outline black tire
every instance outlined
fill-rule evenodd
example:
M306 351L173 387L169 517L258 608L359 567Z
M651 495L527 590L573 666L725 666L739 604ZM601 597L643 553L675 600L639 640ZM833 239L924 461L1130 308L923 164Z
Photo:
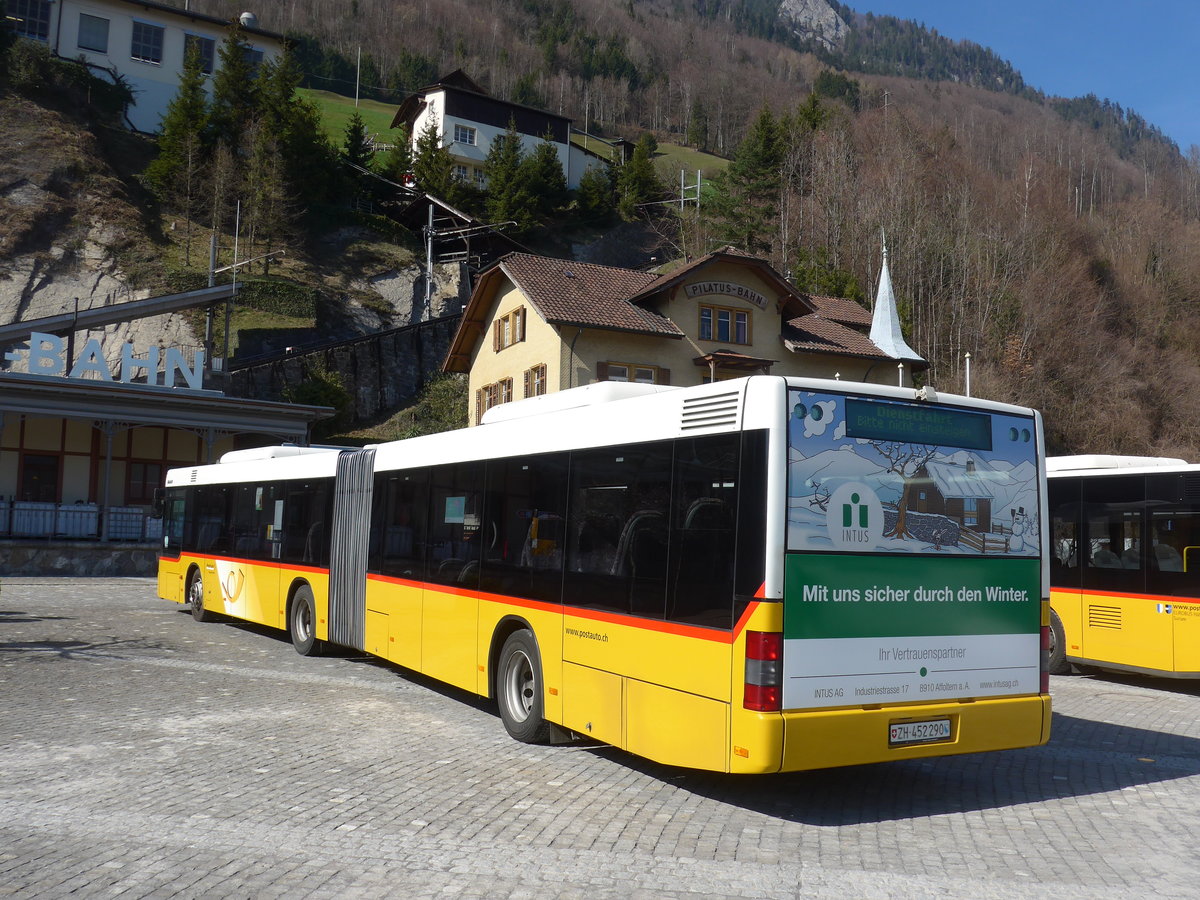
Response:
M193 569L188 575L186 598L193 618L199 623L215 621L216 614L204 608L204 590L201 572L197 569Z
M323 642L316 638L316 627L315 604L311 587L302 584L296 591L289 610L288 625L289 633L296 651L303 656L320 656L323 650Z
M551 733L550 725L544 720L543 693L544 689L539 655L535 639L531 631L524 629L512 633L505 641L499 657L496 675L495 690L500 716L507 732L516 740L526 743L547 743Z
M1051 608L1050 615L1050 643L1048 663L1048 670L1051 675L1066 675L1072 672L1072 664L1066 660L1066 645L1065 632L1061 620L1055 611Z

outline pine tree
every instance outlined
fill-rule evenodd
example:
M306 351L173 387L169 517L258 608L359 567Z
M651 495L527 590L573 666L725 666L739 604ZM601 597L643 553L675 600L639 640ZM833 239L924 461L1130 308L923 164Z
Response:
M242 28L236 21L230 28L218 51L218 70L213 74L210 125L215 140L233 148L241 147L243 136L258 106L259 80L247 55L250 48L244 41Z
M776 231L781 185L781 174L785 151L780 127L768 107L764 106L737 151L728 169L714 179L717 190L713 201L708 206L708 214L713 223L715 233L723 240L749 252L769 251Z
M489 222L498 223L511 221L516 223L515 229L517 233L526 232L534 223L537 198L532 192L530 181L531 169L527 166L520 133L516 129L515 121L510 120L507 131L493 139L485 164L488 181L485 211Z
M345 135L341 155L342 160L352 168L352 178L358 178L358 168L371 170L375 152L368 135L365 123L357 108L350 118L345 129Z
M622 218L633 222L638 216L639 210L644 205L661 200L666 196L666 192L657 174L652 159L653 149L658 145L653 136L647 133L640 138L631 157L619 170L617 180L618 210Z
M431 116L419 135L414 149L413 168L417 190L446 200L451 195L454 181L454 162L447 148L443 145L437 120Z
M524 172L527 189L533 198L538 214L545 219L549 217L566 203L567 189L566 180L552 133L547 133L532 153L523 160L521 167Z
M380 175L397 184L404 185L406 177L413 175L413 156L410 132L407 126L401 126L394 135L392 148L382 158L380 169Z
M615 211L615 206L612 168L608 164L591 166L582 173L576 195L579 213L592 224L598 224L608 221Z
M158 197L175 208L183 216L185 264L189 265L192 242L192 219L199 211L199 193L206 156L202 137L206 126L208 114L207 98L204 89L204 77L198 47L194 43L188 47L178 90L164 114L158 142L159 154L146 169L147 182Z
M686 140L689 145L701 150L707 150L709 125L707 112L700 100L696 98L693 102L689 115Z

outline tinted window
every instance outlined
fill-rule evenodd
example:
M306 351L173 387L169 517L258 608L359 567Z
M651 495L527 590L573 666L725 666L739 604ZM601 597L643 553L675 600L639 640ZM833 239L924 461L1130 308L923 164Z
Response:
M572 454L570 512L565 596L571 604L662 618L665 614L665 601L669 524L672 445L668 442L581 451Z
M282 533L277 536L280 547L280 557L283 561L321 567L328 567L330 539L329 523L331 516L332 479L282 482L279 486L283 499L283 512Z
M477 588L481 540L480 530L484 463L473 462L439 467L432 470L432 476L427 581L444 584L456 584L466 588Z
M1149 517L1148 530L1148 585L1151 593L1173 596L1200 597L1200 482L1200 475L1154 475L1147 478L1147 493Z
M374 491L375 514L372 530L371 568L386 575L424 581L429 490L429 470L423 469L377 473Z
M482 538L482 589L493 593L557 603L561 596L567 488L567 453L492 461L487 466L487 487Z
M200 553L229 553L231 546L228 525L228 504L233 488L223 485L203 485L194 490L194 513L188 516L188 531L185 535L185 549L192 549Z
M673 489L671 530L670 591L667 618L679 621L726 628L731 627L733 602L739 435L733 434L682 440L676 443Z
M1056 587L1079 588L1082 568L1080 549L1081 543L1081 517L1082 511L1080 478L1050 479L1048 487L1050 512L1052 522L1050 570L1051 584Z
M1082 479L1083 519L1084 535L1081 551L1084 587L1103 590L1134 591L1144 590L1142 534L1144 499L1144 476L1113 476Z

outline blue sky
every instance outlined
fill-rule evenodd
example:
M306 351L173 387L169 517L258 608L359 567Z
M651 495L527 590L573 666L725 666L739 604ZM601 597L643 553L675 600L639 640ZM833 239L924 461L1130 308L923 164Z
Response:
M1021 73L1026 83L1048 94L1071 97L1093 93L1137 112L1177 142L1185 155L1192 144L1200 145L1200 0L952 0L846 0L854 10L919 21L951 40L968 39L991 49Z

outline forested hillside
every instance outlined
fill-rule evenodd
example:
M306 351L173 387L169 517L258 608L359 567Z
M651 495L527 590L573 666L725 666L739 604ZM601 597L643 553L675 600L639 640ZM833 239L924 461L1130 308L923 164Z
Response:
M815 55L774 33L769 13L778 3L643 0L292 0L258 10L263 26L307 37L296 44L311 85L353 90L355 53L363 51L362 83L381 98L393 97L459 67L497 95L562 111L590 128L633 138L645 131L727 154L732 166L705 190L703 209L657 222L682 255L694 255L730 241L768 257L802 286L870 299L879 270L882 234L887 236L892 274L914 347L931 361L930 382L944 390L963 390L965 354L971 353L973 393L1043 408L1054 451L1154 453L1200 457L1200 150L1185 155L1135 114L1095 98L1047 101L1001 61L965 47L954 65L973 59L983 77L928 80L835 68L836 54ZM889 24L880 33L907 35L935 56L946 48L942 38ZM231 0L192 0L192 6L226 16L241 11ZM863 23L850 9L837 7L853 27ZM662 174L667 184L678 184L678 172ZM917 66L913 74L940 77Z

